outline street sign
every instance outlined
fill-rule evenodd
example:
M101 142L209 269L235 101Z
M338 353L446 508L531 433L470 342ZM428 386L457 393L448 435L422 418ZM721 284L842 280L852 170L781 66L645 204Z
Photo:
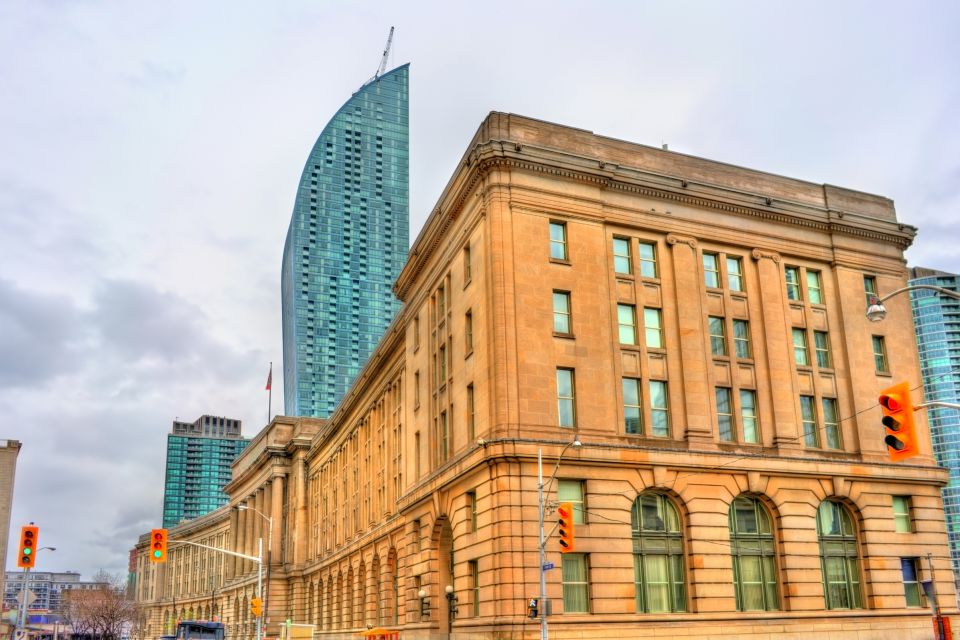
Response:
M543 570L550 570L555 568L555 564L552 562L548 562L543 564Z
M19 628L15 630L14 636L14 640L26 640L27 636L27 630Z

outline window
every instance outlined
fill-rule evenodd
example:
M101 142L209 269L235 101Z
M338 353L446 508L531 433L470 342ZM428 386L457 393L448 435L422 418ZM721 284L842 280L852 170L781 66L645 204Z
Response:
M477 498L475 490L466 492L466 497L468 513L469 531L473 532L477 531L477 522L478 518L477 505Z
M750 443L759 443L759 437L758 420L756 406L756 393L752 390L740 390L741 417L743 436L744 441Z
M924 606L922 596L918 567L918 558L901 558L901 566L904 588L906 607L919 607Z
M617 307L619 343L633 346L637 343L635 306L631 305L623 304L618 304Z
M804 442L807 447L819 447L819 433L817 425L815 407L815 398L812 396L800 396L802 424L804 437Z
M641 277L648 278L658 278L658 273L656 247L654 243L639 242L639 253L640 273Z
M742 260L738 257L726 257L727 281L728 287L731 291L738 292L744 291L743 275L742 270Z
M793 300L798 301L802 299L801 296L799 272L799 268L795 267L785 267L785 273L786 287L788 300Z
M584 491L584 483L580 480L560 479L558 482L557 494L558 502L572 502L574 510L574 524L585 524Z
M864 282L864 288L866 303L869 306L874 298L878 297L876 276L864 276L863 280Z
M559 368L556 370L558 406L559 426L564 427L574 427L576 423L575 398L575 386L574 373L573 369Z
M885 340L883 336L873 336L872 341L876 372L879 373L889 373L889 369L888 364L885 346Z
M572 335L571 306L570 293L563 291L553 291L553 320L554 332L559 334Z
M414 351L420 348L420 321L419 316L415 316L413 325L414 329Z
M831 501L823 501L818 509L817 522L826 609L858 609L862 607L856 535L852 518L846 508L839 503Z
M715 392L718 420L718 427L719 435L721 440L730 442L735 440L733 428L733 413L731 389L724 387L716 387Z
M632 510L632 530L635 576L636 608L638 612L649 613L686 612L686 605L683 536L677 509L669 499L661 494L647 492L637 497Z
M662 323L662 314L660 309L654 308L644 308L644 316L645 340L647 348L663 348L664 345Z
M413 519L413 533L414 543L415 547L418 551L422 549L421 533L422 532L420 519Z
M473 351L473 324L472 311L467 311L465 315L465 327L464 331L465 347L465 357L470 355Z
M827 333L822 331L814 331L814 344L815 348L817 365L819 368L826 369L832 368L832 362L829 345L829 338Z
M471 382L466 389L466 417L468 436L471 443L476 439L475 405L474 385Z
M795 359L795 364L803 366L808 366L810 362L806 338L806 331L801 328L792 328L793 347Z
M441 286L438 290L436 296L437 309L438 315L437 322L440 323L443 321L446 310L446 303L445 292L444 287Z
M614 237L613 241L614 269L617 274L621 274L632 275L632 261L630 243L628 239Z
M720 279L718 257L716 254L708 253L703 253L702 258L705 285L709 288L720 288Z
M446 382L447 377L446 373L447 369L446 354L446 345L440 345L438 352L438 361L437 359L438 367L438 377L437 386L443 386Z
M468 564L471 582L472 596L472 614L475 618L480 615L480 595L479 572L478 561L472 559Z
M667 390L667 383L663 381L650 381L649 386L651 405L651 435L659 437L669 437L669 412Z
M642 424L641 401L640 380L635 378L622 378L624 418L624 433L634 435L642 433Z
M568 259L567 242L567 228L565 223L552 221L549 223L550 239L550 259L565 261Z
M748 359L752 357L749 332L749 323L745 320L733 319L733 332L735 351L736 357L742 359Z
M808 300L812 304L823 304L823 299L821 279L821 274L819 271L807 269L806 273L807 291Z
M471 250L468 243L463 250L463 261L464 283L464 287L472 281L472 273Z
M913 533L913 528L912 523L910 498L907 496L892 496L895 532L900 533Z
M562 556L562 584L564 613L585 613L589 612L588 577L588 563L586 554L567 553Z
M741 611L749 611L778 610L774 541L770 518L762 504L756 498L738 497L732 502L729 513L729 527L737 609Z
M717 356L723 356L727 355L727 351L725 333L724 318L712 316L708 318L708 322L711 350L712 355Z
M420 403L420 372L416 371L414 374L414 406L415 408L419 407Z
M824 420L824 426L823 430L826 438L826 447L832 449L841 449L841 436L840 432L836 399L832 398L822 398L822 405Z
M421 443L420 432L415 432L414 436L415 444L415 473L417 478L420 478L422 473L421 460Z
M439 446L440 460L444 461L449 458L450 450L450 436L447 412L443 410L439 415Z

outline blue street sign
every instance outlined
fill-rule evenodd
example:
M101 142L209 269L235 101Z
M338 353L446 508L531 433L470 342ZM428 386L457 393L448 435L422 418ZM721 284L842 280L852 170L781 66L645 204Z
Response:
M555 564L552 562L548 562L543 564L543 570L550 570L555 568Z

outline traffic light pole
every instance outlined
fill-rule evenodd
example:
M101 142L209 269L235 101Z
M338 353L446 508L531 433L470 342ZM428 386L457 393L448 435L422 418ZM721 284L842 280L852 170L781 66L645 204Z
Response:
M258 564L257 587L257 598L263 599L262 586L263 564L263 539L261 536L258 540L258 553L259 557ZM262 614L256 617L256 636L257 640L262 640L262 626L263 616Z
M17 628L22 631L26 629L27 596L29 588L29 567L23 569L23 575L21 595L18 611L18 621Z
M546 613L546 605L545 556L544 515L544 491L542 459L542 449L538 449L538 512L539 550L539 565L540 587L539 601L540 615L540 640L548 640L548 625Z

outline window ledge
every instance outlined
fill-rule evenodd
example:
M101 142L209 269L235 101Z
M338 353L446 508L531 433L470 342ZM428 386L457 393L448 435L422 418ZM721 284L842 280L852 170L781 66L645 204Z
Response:
M554 331L552 335L557 338L570 339L575 339L575 335L571 333L563 333Z
M572 264L569 259L565 259L553 258L552 257L548 259L550 263L559 264L569 266Z
M641 350L640 346L635 344L628 344L620 343L619 346L621 350L635 352L640 352Z
M891 378L893 377L891 372L886 372L876 371L875 374L876 375L880 377Z

